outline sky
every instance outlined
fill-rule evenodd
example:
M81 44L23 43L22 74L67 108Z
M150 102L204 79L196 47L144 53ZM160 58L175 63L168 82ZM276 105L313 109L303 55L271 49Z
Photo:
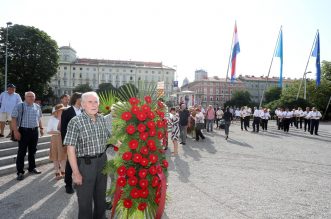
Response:
M195 69L205 69L210 76L226 77L235 21L237 25L240 48L240 52L237 56L237 75L245 75L266 76L270 67L279 31L281 26L283 30L283 51L284 57L283 76L287 78L302 78L318 28L320 33L321 60L331 61L331 0L238 0L234 1L210 0L95 0L1 0L0 7L0 26L5 27L7 22L36 27L44 31L61 46L70 46L75 49L79 58L89 58L161 62L165 65L177 70L176 79L181 83L185 77L193 82ZM270 76L279 76L280 63L279 58L275 57L272 63ZM314 63L316 58L310 58L307 70L313 72L306 77L314 79L316 71Z

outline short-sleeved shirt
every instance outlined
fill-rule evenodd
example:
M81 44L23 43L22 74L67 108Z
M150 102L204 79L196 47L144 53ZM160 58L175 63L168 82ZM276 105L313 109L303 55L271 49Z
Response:
M17 123L19 127L30 128L35 128L39 126L39 121L42 116L42 112L40 107L38 104L34 103L31 105L29 105L25 102L15 105L11 115L14 118L16 118ZM22 116L22 109L23 111L23 119Z
M76 156L79 157L90 156L94 156L103 153L106 147L107 141L111 134L111 129L107 126L111 126L111 122L108 121L112 118L111 117L105 118L104 116L97 114L95 123L84 111L82 114L75 117L71 119L69 123L67 128L67 132L64 140L63 145L68 145L76 147Z
M1 107L0 108L0 112L3 112L11 114L14 108L17 104L22 102L22 100L19 94L15 93L10 94L6 91L4 92L2 92L0 96L0 103Z

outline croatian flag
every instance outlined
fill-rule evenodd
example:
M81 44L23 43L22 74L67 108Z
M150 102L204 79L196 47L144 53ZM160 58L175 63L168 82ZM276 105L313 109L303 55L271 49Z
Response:
M314 49L311 55L311 56L316 57L316 86L319 86L320 84L321 73L320 60L320 41L319 32L317 32L317 33Z
M280 31L279 39L276 52L275 55L275 57L279 57L280 59L280 74L279 78L278 87L282 87L283 71L283 39L282 28Z
M236 57L237 55L240 51L240 47L238 38L237 27L235 22L234 35L234 39L232 52L231 63L231 82L233 82L235 78L236 68Z

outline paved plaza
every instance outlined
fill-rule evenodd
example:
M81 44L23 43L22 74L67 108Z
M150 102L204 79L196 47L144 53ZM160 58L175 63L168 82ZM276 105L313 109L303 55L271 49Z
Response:
M231 124L228 142L224 138L224 130L216 130L212 133L206 133L206 140L197 142L190 138L185 146L180 146L180 155L176 157L169 157L168 200L163 218L177 219L238 218L331 218L331 123L321 123L318 137L291 127L289 135L277 130L272 120L268 132L253 133L249 131L241 131L238 123ZM63 181L55 182L52 164L47 164L38 168L44 172L40 175L27 175L23 181L15 181L16 173L0 177L0 206L1 218L32 218L77 218L77 208L76 195L65 194Z

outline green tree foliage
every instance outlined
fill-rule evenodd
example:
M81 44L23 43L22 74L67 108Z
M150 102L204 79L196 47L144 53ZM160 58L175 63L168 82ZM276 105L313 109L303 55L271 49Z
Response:
M322 70L322 78L327 80L330 81L331 81L331 61L327 61L326 60L322 61L321 72Z
M97 91L98 93L105 92L103 93L110 91L114 91L117 89L110 83L102 83L98 85L100 86L99 87Z
M230 101L228 101L223 105L228 106L236 106L238 107L250 105L252 104L251 100L251 96L249 92L247 91L237 91L233 93L232 98Z
M24 96L24 92L31 90L36 93L37 99L45 99L49 94L49 86L45 86L50 82L51 77L56 74L58 65L58 47L56 42L46 33L34 27L19 25L15 25L8 28L8 83L14 83L17 87L17 92ZM6 28L0 28L0 64L1 72L4 72L5 54ZM2 79L2 88L4 83Z
M93 88L90 87L89 84L84 84L76 86L73 90L73 92L79 92L84 93L86 92L93 91Z
M265 100L264 103L268 103L274 101L274 100L278 100L280 98L282 91L283 90L279 87L271 87L265 92L264 96Z

